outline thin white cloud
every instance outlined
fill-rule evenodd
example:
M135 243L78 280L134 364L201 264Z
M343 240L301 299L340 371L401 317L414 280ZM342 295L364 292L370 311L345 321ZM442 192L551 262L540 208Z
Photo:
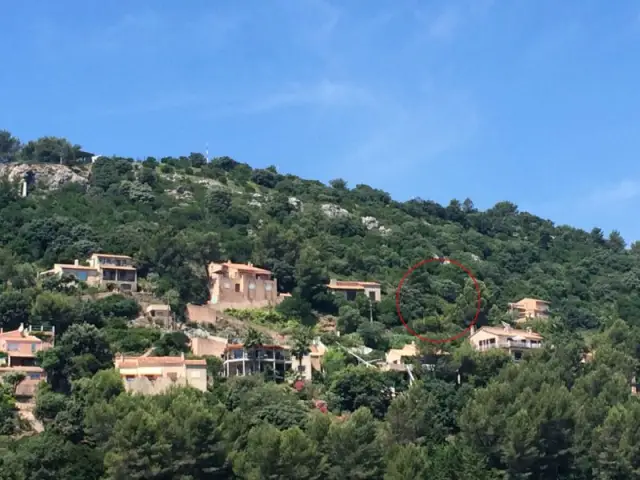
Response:
M196 17L184 20L173 18L169 13L150 10L124 14L118 20L104 28L97 30L90 35L86 41L87 48L108 53L117 53L123 50L134 52L138 55L142 52L161 49L169 43L178 43L187 45L191 48L209 47L216 44L220 44L227 39L229 33L239 27L242 22L243 18L239 16L230 16L214 10L206 10Z
M450 7L437 15L430 21L427 28L430 36L437 39L442 39L446 40L450 39L453 35L460 22L460 15L458 10L454 7Z
M461 95L452 95L445 90L435 91L433 95L409 105L391 101L381 105L372 121L374 126L369 133L338 159L335 165L344 170L345 166L349 167L361 177L366 174L372 180L397 176L402 177L409 171L419 167L425 168L428 163L439 156L457 148L469 141L477 132L480 126L480 118L471 99Z
M324 80L315 84L307 85L294 85L280 92L274 93L240 108L242 113L260 113L281 108L295 106L338 107L355 106L371 106L375 104L375 98L365 89L349 84Z
M640 197L640 181L634 180L623 180L611 186L598 189L591 194L588 199L591 204L595 206L606 206L626 202Z

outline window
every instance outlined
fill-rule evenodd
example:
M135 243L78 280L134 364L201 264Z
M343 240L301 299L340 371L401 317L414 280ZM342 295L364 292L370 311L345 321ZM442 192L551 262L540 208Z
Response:
M370 300L375 301L376 299L376 297L375 292L371 291L370 290L369 295Z
M235 292L238 292L239 294L240 290L240 284L235 284Z
M110 281L115 281L116 279L116 271L114 270L103 270L103 280Z
M31 343L31 351L32 353L36 353L37 349L37 344L35 343Z
M32 380L40 380L41 378L41 374L39 373L33 373L29 374L28 378Z
M117 273L118 282L119 281L134 282L136 279L136 272L134 271L124 270L119 270Z
M11 352L14 351L19 351L19 344L17 343L8 342L7 345L7 351Z

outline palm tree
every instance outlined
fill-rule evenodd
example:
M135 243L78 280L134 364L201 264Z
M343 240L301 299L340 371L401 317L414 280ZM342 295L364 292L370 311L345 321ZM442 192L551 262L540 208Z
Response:
M310 346L314 338L314 332L312 328L301 326L294 331L292 336L293 342L291 353L298 360L298 365L302 365L302 358L310 352Z
M249 328L245 337L244 348L248 355L250 360L251 368L252 373L256 373L258 364L257 360L257 352L265 343L265 337L263 333L258 331L253 328Z

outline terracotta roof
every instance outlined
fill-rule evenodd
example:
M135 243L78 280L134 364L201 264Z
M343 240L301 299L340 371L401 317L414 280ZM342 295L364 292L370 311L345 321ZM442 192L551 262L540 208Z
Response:
M388 355L394 353L392 354L396 354L404 356L417 356L419 352L419 350L415 344L416 343L408 343L410 344L405 344L402 349L391 349L388 353Z
M375 288L379 288L380 284L376 282L356 281L342 281L336 280L326 286L330 289L338 289L343 290L348 289L361 290L367 287Z
M24 379L16 388L15 396L20 397L33 397L37 392L38 384L42 381L40 380Z
M254 273L259 274L271 275L272 272L268 270L256 267L252 265L246 264L240 264L228 262L224 262L226 263L222 263L223 266L241 271Z
M479 329L476 333L483 331L497 336L504 337L514 337L518 336L525 339L534 340L541 340L544 338L542 336L534 332L530 332L525 330L516 329L512 328L508 329L497 327L490 327L484 326Z
M267 350L289 350L289 347L285 346L277 345L261 345L260 348ZM241 344L229 344L226 346L226 350L236 350L243 349L245 345Z
M206 360L202 359L185 359L181 357L168 357L124 357L124 359L116 358L116 368L121 369L129 368L148 367L178 366L183 365L191 365L206 366Z
M93 254L93 256L100 257L120 258L125 259L132 259L132 257L125 255L112 254L108 254L100 253L101 254L95 253L97 254Z
M42 340L32 335L28 335L27 330L20 332L19 330L7 331L9 332L0 333L0 339L8 339L19 342L21 341L30 342L43 343Z
M527 297L522 299L517 302L509 304L510 305L515 305L525 301L533 301L542 303L550 305L552 303L551 302L535 298L529 297Z

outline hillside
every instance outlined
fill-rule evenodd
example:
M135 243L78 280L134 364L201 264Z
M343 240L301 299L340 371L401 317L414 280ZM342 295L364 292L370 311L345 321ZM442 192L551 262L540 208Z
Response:
M204 264L214 260L250 261L273 271L283 292L294 292L317 309L333 310L313 281L320 283L332 278L381 281L386 292L392 294L404 272L418 261L435 256L448 256L467 266L486 287L486 311L503 312L508 303L529 296L551 300L556 316L570 328L598 328L604 316L614 312L631 324L640 313L640 305L634 293L639 281L640 256L634 244L629 251L617 231L607 237L597 228L590 232L555 224L519 210L510 202L501 202L485 212L476 210L471 200L453 200L446 206L419 199L397 203L387 193L360 184L351 189L339 178L327 185L266 169L254 169L224 156L206 164L201 154L178 158L148 159L138 164L123 158L102 158L92 168L88 186L71 182L56 191L36 189L28 199L18 199L14 187L5 186L0 242L14 261L36 264L39 269L49 268L53 262L71 262L97 250L132 255L155 293L198 304L207 300ZM435 307L441 315L463 286L458 277L452 285L443 270L436 267L419 303L406 306L413 312ZM379 318L389 329L399 325L390 297L380 307Z
M618 232L585 231L539 218L506 201L480 212L470 199L453 200L446 206L427 200L396 201L384 191L335 179L329 185L219 157L208 163L202 155L139 160L104 156L89 164L78 161L79 148L62 139L45 138L22 145L7 133L0 136L4 172L26 163L38 166L35 184L24 199L14 177L0 183L0 327L13 330L21 323L54 324L62 339L42 359L49 383L39 391L34 415L46 425L44 433L0 445L0 478L32 478L43 464L53 478L304 478L581 479L636 478L640 445L634 427L640 404L629 388L640 358L640 244L626 245ZM472 353L462 339L445 347L453 354L440 360L434 372L416 369L417 382L410 387L401 377L357 366L338 349L331 349L322 372L301 392L257 379L216 380L209 393L178 390L152 398L127 396L113 367L114 351L142 352L154 345L169 353L184 351L177 338L142 328L126 328L140 308L128 298L119 296L87 301L63 284L36 280L36 272L87 257L96 251L130 255L135 259L142 288L183 315L187 303L203 304L208 300L206 265L214 261L250 262L273 271L281 291L293 294L262 322L314 325L322 316L336 315L342 344L370 346L374 357L412 340L397 316L394 291L407 269L423 259L446 256L466 266L477 277L482 297L478 326L513 322L506 305L527 296L551 301L552 319L537 326L549 345L515 365L499 352ZM414 272L402 289L402 314L416 332L437 338L461 332L474 317L476 300L472 281L456 266L437 263ZM384 286L382 302L372 305L363 297L350 304L327 293L329 278L378 281ZM10 390L0 402L0 435L16 433ZM324 416L310 410L316 398L326 399L332 413ZM586 349L596 352L593 362L580 362ZM158 474L144 477L151 464ZM81 180L63 173L73 169ZM54 459L52 451L67 453ZM51 175L64 181L46 181Z

